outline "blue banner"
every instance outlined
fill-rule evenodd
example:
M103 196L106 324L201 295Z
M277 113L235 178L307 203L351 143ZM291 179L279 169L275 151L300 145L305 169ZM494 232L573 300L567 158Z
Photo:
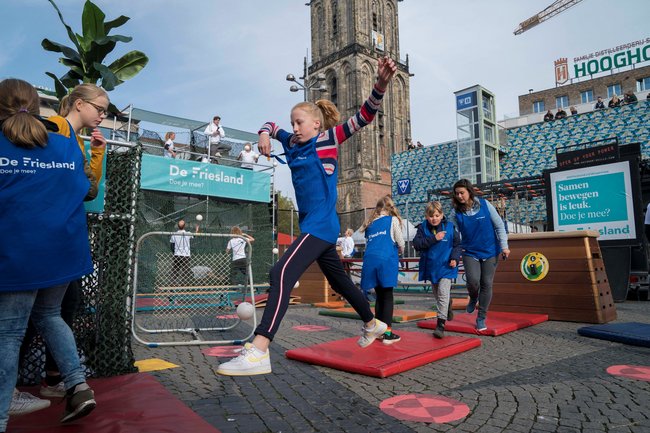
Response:
M221 197L248 201L265 202L270 202L270 187L271 177L269 173L237 168L214 164L168 158L144 154L142 158L141 181L141 189L145 189L180 193Z
M461 95L457 95L456 97L457 111L459 111L476 106L477 104L477 92L473 92L467 93Z

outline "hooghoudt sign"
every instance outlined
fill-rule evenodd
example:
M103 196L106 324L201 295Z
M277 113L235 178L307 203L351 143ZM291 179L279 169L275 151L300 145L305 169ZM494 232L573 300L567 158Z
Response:
M650 37L646 38L624 44L611 48L601 50L574 58L573 61L573 78L579 78L600 73L643 62L650 61ZM563 84L569 80L569 70L567 58L562 58L555 61L556 84Z

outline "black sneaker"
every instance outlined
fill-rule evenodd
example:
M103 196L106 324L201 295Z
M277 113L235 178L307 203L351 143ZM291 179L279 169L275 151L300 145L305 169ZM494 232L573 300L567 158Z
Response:
M447 313L447 320L452 321L454 317L453 306L451 301L450 301Z
M382 341L384 345L390 345L394 343L398 342L402 339L401 338L400 336L392 332L388 333L385 333L383 336Z
M73 394L66 395L66 406L64 414L61 420L62 423L69 422L83 417L89 414L96 406L96 402L94 399L94 392L89 388L84 390L78 391Z

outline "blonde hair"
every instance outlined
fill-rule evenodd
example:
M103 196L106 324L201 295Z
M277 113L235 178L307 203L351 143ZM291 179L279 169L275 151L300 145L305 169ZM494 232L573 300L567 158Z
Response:
M340 120L340 114L336 106L329 100L322 99L315 102L315 103L306 101L296 104L291 110L299 109L303 110L321 122L321 131L323 131L331 128L338 124Z
M165 134L165 141L169 140L170 139L176 135L175 132L170 131Z
M242 235L243 233L239 226L233 226L231 229L230 233L234 235Z
M429 202L425 210L425 215L428 217L432 217L435 212L437 212L443 215L445 215L444 214L441 202L437 201Z
M2 120L2 132L9 141L19 147L30 149L36 146L45 147L48 141L48 134L44 125L34 116L39 116L39 97L35 88L27 82L19 79L6 79L0 82L0 120Z
M67 95L62 98L59 109L59 116L65 117L69 114L76 101L80 99L83 101L88 102L103 96L110 100L106 91L102 88L90 83L84 83L77 86Z
M375 208L369 217L360 228L359 231L363 232L373 221L381 215L382 211L391 216L396 217L401 225L402 221L399 211L396 207L390 195L386 195L378 200L377 204Z

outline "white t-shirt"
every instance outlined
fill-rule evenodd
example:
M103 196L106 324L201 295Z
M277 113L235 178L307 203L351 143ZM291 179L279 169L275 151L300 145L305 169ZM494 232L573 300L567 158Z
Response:
M229 240L227 246L227 250L232 252L232 259L233 261L246 258L246 254L245 250L246 242L243 238L233 238Z
M650 225L650 202L647 207L645 217L644 224L646 225Z
M172 152L174 152L174 142L170 139L165 142L164 153L164 157L171 158L173 158Z
M254 167L254 163L256 163L260 155L252 151L253 150L249 151L242 150L240 154L238 160L239 158L242 162L241 167L244 168L248 168L253 169Z
M353 252L355 246L354 241L351 236L346 236L343 240L341 247L342 247L342 255L345 257L351 256Z
M192 233L188 232L184 230L178 230L175 234L170 237L170 242L174 244L174 256L183 256L188 257L191 255L190 250L190 242L193 237Z

